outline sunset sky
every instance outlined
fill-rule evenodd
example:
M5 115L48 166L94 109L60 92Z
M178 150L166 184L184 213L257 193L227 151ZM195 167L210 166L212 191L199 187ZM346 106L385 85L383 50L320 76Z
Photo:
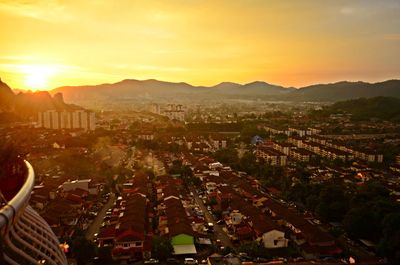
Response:
M125 79L156 79L168 81L188 82L194 85L214 85L223 81L244 83L259 80L287 86L299 86L343 80L362 80L371 82L400 77L400 1L373 1L367 0L353 1L329 0L319 1L231 1L197 1L193 0L171 1L38 1L0 1L0 78L14 88L27 89L49 89L65 85L97 84Z

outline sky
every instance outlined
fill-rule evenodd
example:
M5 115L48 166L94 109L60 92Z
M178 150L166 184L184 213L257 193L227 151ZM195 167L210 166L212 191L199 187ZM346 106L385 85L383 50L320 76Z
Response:
M400 0L363 0L357 1L325 0L271 1L267 0L205 1L188 0L146 1L125 0L113 1L82 1L0 0L0 78L15 89L46 90L65 85L81 85L117 82L124 79L154 79L176 82L186 82L196 85L214 85L224 81L244 83L260 80L275 84L298 87L318 83L336 82L342 80L374 82L400 78Z

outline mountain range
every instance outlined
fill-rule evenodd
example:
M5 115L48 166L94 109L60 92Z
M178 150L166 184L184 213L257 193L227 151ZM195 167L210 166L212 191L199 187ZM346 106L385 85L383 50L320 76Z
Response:
M66 99L70 101L81 100L91 100L146 99L154 100L161 99L165 99L169 100L175 98L186 99L216 99L220 100L227 99L263 99L268 100L333 102L364 97L366 98L380 96L400 97L400 80L389 80L377 83L357 82L351 82L345 81L334 83L313 85L299 88L287 87L269 84L261 81L257 81L243 85L238 83L224 82L217 85L208 87L204 86L194 86L183 82L177 83L154 80L155 79L145 80L127 79L116 83L84 86L66 86L57 88L51 91L52 94L58 93L62 93Z

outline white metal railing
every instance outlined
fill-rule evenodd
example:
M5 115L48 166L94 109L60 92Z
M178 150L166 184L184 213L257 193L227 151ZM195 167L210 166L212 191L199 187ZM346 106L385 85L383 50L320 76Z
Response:
M3 253L0 253L0 264L3 260L7 264L18 264L22 261L26 264L39 264L44 261L48 264L61 265L67 265L67 260L59 245L58 239L43 218L32 209L28 204L35 180L34 171L31 165L25 160L27 171L23 185L14 197L3 206L0 210L0 237Z

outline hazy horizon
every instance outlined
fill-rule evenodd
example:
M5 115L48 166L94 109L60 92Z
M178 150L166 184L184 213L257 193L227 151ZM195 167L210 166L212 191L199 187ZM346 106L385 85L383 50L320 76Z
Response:
M318 85L323 85L334 84L342 82L347 82L354 83L361 82L373 84L378 83L394 80L400 80L400 78L393 78L384 80L380 80L373 82L369 82L362 80L340 80L324 83L318 83L307 84L303 86L296 87L292 86L284 86L280 84L275 83L271 83L267 81L263 80L256 80L249 82L233 82L229 81L229 80L210 85L195 85L191 83L187 82L161 80L156 78L142 79L126 78L115 82L109 82L94 84L84 84L68 85L64 85L56 87L52 87L48 89L29 89L17 88L11 87L12 90L17 91L29 92L50 91L63 87L77 87L92 86L96 86L119 83L123 81L130 80L140 81L141 82L155 80L155 81L171 83L185 83L194 87L206 87L210 88L218 85L224 83L232 83L240 85L245 85L250 84L256 82L264 82L270 85L277 86L281 86L285 88L301 89L309 86ZM6 80L0 77L1 81L9 85Z

